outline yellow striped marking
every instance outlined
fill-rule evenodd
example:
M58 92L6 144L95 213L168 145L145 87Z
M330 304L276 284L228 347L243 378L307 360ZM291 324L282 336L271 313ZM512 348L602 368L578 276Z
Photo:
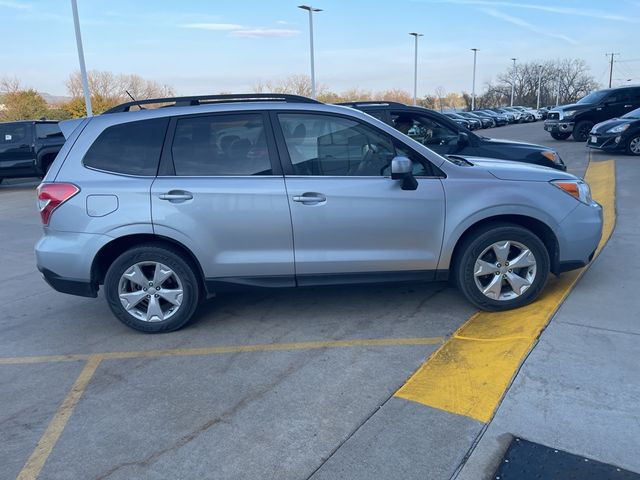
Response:
M64 429L74 409L81 397L99 365L102 359L98 355L89 357L87 362L70 391L64 400L23 468L19 474L16 480L32 480L37 478L41 471L48 457L53 449Z
M74 354L39 356L9 357L0 358L0 365L8 365L74 361L87 360L92 357L97 356L105 360L116 359L145 358L179 356L191 356L249 352L259 352L335 348L378 346L427 345L437 345L443 343L443 337L416 337L414 338L364 339L284 343L207 347L140 351L108 352L93 354Z
M586 269L581 269L550 279L540 298L534 303L519 309L499 313L477 312L466 322L427 360L394 396L485 422L490 420L524 358L532 348L541 332L572 289ZM592 189L593 196L604 208L603 234L595 255L598 255L612 234L615 222L615 163L611 160L605 162L589 163L586 178Z

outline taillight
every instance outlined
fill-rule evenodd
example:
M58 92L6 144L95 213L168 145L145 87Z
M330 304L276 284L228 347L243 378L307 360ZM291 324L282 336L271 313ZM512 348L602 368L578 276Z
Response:
M76 185L68 183L43 183L38 186L37 190L38 206L43 224L48 225L51 215L56 208L77 194L80 190Z

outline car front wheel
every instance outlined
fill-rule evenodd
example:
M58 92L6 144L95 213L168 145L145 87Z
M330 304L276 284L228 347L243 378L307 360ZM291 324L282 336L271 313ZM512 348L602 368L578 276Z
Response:
M126 325L137 330L152 333L173 331L182 327L191 319L198 305L200 296L196 274L192 265L179 251L160 245L149 244L132 248L119 256L110 267L105 277L105 294L110 308L116 317Z
M501 311L520 307L529 304L537 298L545 285L550 269L549 255L545 246L539 238L530 231L517 225L505 224L496 224L477 232L462 245L459 257L454 267L454 277L459 288L468 300L480 309L491 311Z
M630 139L627 145L627 153L638 156L639 154L640 156L640 135L636 135L631 138Z
M585 120L577 123L573 131L573 137L575 141L581 142L585 142L587 139L590 131L594 124L594 123L590 121Z
M557 132L551 132L552 139L553 138L557 140L564 140L568 139L571 134L572 133L568 133L564 132L565 133Z

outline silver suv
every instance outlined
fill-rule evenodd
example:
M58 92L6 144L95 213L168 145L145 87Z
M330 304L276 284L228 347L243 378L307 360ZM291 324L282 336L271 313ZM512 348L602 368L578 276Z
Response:
M111 310L125 325L147 332L171 331L184 326L194 314L200 301L230 286L284 287L412 280L453 280L470 302L484 310L505 310L528 304L540 294L550 271L556 274L588 264L601 236L602 208L591 199L589 187L577 177L553 169L513 162L439 155L373 117L350 108L322 104L306 98L286 95L256 94L146 100L124 104L96 117L61 123L66 142L38 190L38 201L45 233L36 246L37 266L53 289L66 293L95 297L101 284ZM164 108L145 109L143 105L156 103Z

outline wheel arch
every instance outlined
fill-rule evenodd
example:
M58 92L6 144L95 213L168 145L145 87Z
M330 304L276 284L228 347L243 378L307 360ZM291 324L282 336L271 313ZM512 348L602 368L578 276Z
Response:
M449 269L453 269L463 250L464 245L468 239L472 237L478 230L486 228L492 224L501 224L508 223L517 225L527 229L536 235L542 241L546 248L549 255L550 263L550 271L557 275L560 273L559 264L559 243L557 237L551 228L544 222L531 216L515 214L505 214L487 217L477 221L464 230L455 242L455 246L452 253L449 265Z
M194 272L198 280L199 287L203 293L207 293L204 274L202 267L191 250L181 243L173 239L155 234L141 233L137 233L116 238L103 246L98 252L94 258L91 269L91 283L97 286L103 284L107 270L117 257L126 251L139 245L152 243L152 244L169 247L184 255L187 260L194 268Z

